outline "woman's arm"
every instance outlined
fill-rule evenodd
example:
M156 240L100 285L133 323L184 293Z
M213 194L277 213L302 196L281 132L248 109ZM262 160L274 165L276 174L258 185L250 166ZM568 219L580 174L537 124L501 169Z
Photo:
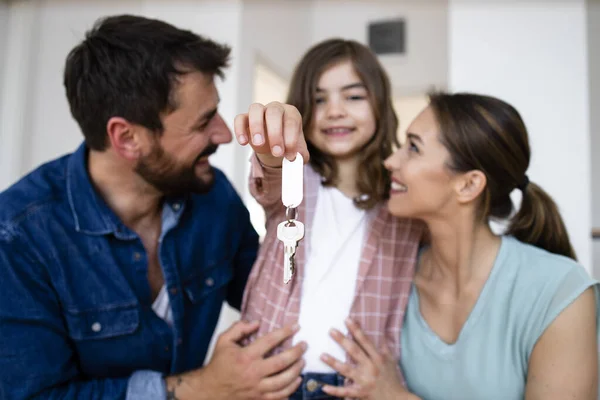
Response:
M594 289L590 287L584 292L570 305L561 312L558 316L548 327L539 339L533 349L529 362L525 400L561 400L565 399L578 400L598 400L598 337L596 315L596 305Z
M354 340L345 336L340 332L334 329L331 333L332 338L343 347L355 364L351 365L340 361L326 354L321 357L323 361L342 375L352 380L352 384L348 386L338 387L327 385L323 387L323 391L332 396L345 397L373 400L421 400L416 396L410 393L404 388L397 374L397 361L391 357L392 352L385 348L380 353L355 322L347 320L346 325Z

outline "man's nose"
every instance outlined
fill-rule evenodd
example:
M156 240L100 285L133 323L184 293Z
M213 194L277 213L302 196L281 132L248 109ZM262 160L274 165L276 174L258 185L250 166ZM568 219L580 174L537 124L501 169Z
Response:
M211 133L211 142L215 144L223 144L228 143L232 141L232 132L226 124L220 114L217 114L212 122Z

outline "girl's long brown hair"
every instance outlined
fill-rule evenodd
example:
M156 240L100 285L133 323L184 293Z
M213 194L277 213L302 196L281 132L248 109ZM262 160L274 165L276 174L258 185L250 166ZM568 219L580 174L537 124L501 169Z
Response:
M383 161L392 153L394 145L399 146L397 135L398 119L393 108L389 78L373 52L363 45L355 41L339 39L331 39L320 43L309 49L297 66L292 77L287 99L287 103L295 106L302 115L304 132L308 132L312 129L315 100L318 81L322 73L331 66L344 61L350 61L358 75L366 86L376 122L376 133L359 153L360 161L357 179L358 190L364 195L354 201L357 206L364 209L370 209L381 201L389 197L390 175L383 165ZM323 153L307 140L311 166L324 178L324 185L335 185L337 181L337 169L333 157Z

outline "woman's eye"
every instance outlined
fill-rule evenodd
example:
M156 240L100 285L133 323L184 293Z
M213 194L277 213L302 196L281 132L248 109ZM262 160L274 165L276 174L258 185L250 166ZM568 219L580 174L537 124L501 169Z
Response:
M419 149L411 140L409 143L409 151L416 152L414 153L419 153Z

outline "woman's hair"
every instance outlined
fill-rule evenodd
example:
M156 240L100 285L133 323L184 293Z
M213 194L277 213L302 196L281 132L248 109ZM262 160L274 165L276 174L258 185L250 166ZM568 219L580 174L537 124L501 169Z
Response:
M292 77L287 102L297 107L302 116L304 132L309 132L312 128L317 84L323 72L330 67L341 62L350 61L367 89L370 105L376 121L376 133L359 153L360 160L357 179L357 186L362 196L354 200L357 206L364 209L370 209L379 202L389 197L390 175L383 165L383 160L393 153L393 145L399 146L397 135L398 120L392 104L391 87L388 76L374 54L365 46L355 41L339 39L331 39L322 42L309 49L297 66ZM310 164L324 178L323 185L335 185L338 178L338 172L333 158L317 149L307 138L307 143L310 154Z
M490 218L503 219L509 218L514 210L510 194L517 187L523 192L521 207L511 219L506 233L522 241L561 255L576 259L567 231L556 204L543 189L529 180L526 174L530 161L530 149L527 130L519 112L508 103L493 97L466 93L449 94L445 93L432 93L430 97L430 106L436 117L440 131L440 140L450 153L448 166L452 171L461 173L473 170L480 170L485 174L487 182L479 211L480 217L486 220Z

